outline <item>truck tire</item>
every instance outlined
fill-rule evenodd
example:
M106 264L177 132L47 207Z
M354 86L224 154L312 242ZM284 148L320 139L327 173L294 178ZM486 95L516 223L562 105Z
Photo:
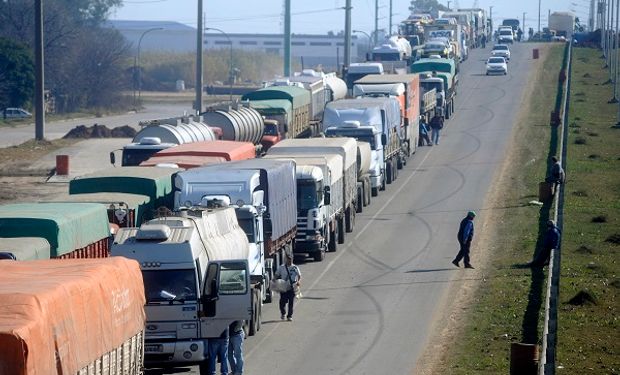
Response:
M357 189L356 210L357 213L361 213L363 211L364 203L364 182L362 181L358 181L357 185Z
M319 262L323 261L325 257L325 251L322 249L313 254L313 257L314 261Z
M337 250L337 243L338 243L337 239L339 235L338 232L338 226L334 224L334 230L330 232L330 236L328 244L328 251L332 252L336 252Z
M391 159L390 159L387 164L386 173L386 184L390 184L394 182L396 178L395 173L396 168L395 166L395 162Z
M397 169L403 169L404 165L406 164L406 160L404 156L397 156L396 158Z
M381 191L385 191L386 187L386 180L387 168L388 165L386 163L386 169L383 174L381 183L380 188Z
M370 178L366 176L363 180L364 190L364 200L363 204L365 207L371 204L371 185Z
M202 375L210 375L211 373L211 371L209 369L208 359L204 361L200 362L199 367L199 374Z
M273 299L273 292L270 287L270 281L274 279L274 273L273 269L274 259L272 258L267 258L269 259L265 259L265 269L266 269L268 273L267 278L265 281L266 285L266 290L264 303L271 303Z
M345 222L346 232L349 233L353 232L355 225L355 218L356 210L352 210L351 205L346 211Z
M345 240L345 220L344 216L340 217L337 221L338 232L337 239L338 244L344 244Z
M259 314L258 305L259 298L257 296L257 289L252 289L251 300L251 316L248 323L248 336L254 336L257 331L257 319L259 319L258 314Z
M372 197L376 197L378 196L379 188L377 187L372 187L371 190L371 195Z

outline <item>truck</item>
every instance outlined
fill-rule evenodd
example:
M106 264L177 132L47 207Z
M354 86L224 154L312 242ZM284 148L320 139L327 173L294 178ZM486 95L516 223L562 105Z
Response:
M203 120L209 127L219 129L215 132L221 134L221 140L227 141L244 142L248 142L254 145L260 146L260 142L263 135L263 118L259 112L245 104L238 102L232 104L221 108L215 107L209 108L204 112L201 113Z
M20 375L35 374L86 374L141 375L143 370L145 317L144 308L145 297L141 273L137 262L122 257L103 259L37 260L24 262L0 261L0 318L0 370L4 374Z
M156 216L158 211L163 207L163 211L173 209L173 182L175 174L182 169L167 167L146 167L132 166L128 167L110 168L102 170L73 179L69 183L69 194L106 193L124 193L145 195L150 199L143 209L142 218L136 218L140 223Z
M284 155L297 154L326 156L327 155L339 155L342 161L343 170L341 171L343 177L342 190L343 202L342 212L337 212L336 217L337 233L332 229L332 234L337 234L337 241L341 244L345 242L345 232L352 232L354 228L357 198L357 144L355 139L342 137L340 138L322 138L290 140L283 141L272 148L269 154L274 155ZM301 240L299 235L296 240L296 248L297 246L297 240ZM308 218L302 215L302 221ZM298 226L300 222L300 218L298 218ZM329 103L337 103L342 101Z
M115 232L117 228L124 227L133 227L141 224L147 218L150 213L151 207L151 199L148 195L139 194L112 192L98 192L94 193L72 194L67 196L55 198L53 202L84 203L96 203L105 205L109 222Z
M163 164L174 165L180 168L187 169L209 164L217 164L228 161L242 160L255 158L256 154L255 146L251 142L227 141L218 140L216 141L194 142L180 145L166 149L160 151L141 163L140 166L155 166Z
M570 12L552 12L549 17L548 27L551 29L556 31L556 36L564 36L568 40L572 40L571 38L574 31L575 25L575 15Z
M136 228L122 228L115 237L112 247L112 257L117 258L124 257L137 261L142 272L145 297L146 331L144 340L145 366L154 367L199 364L201 374L208 374L208 339L217 338L233 321L250 319L251 290L248 262L249 247L247 238L237 221L234 210L225 206L195 210L182 210L176 215L169 215L154 219Z
M343 99L347 96L347 87L345 81L336 76L334 72L328 74L323 73L323 78L328 91L327 92L327 102Z
M157 152L161 150L181 144L200 141L216 140L217 136L213 129L203 122L202 117L183 116L183 117L144 121L140 122L141 129L134 137L131 143L125 146L120 150L115 150L110 153L110 162L114 165L116 161L115 153L121 151L121 166L136 166Z
M175 208L208 206L211 201L216 202L222 201L228 206L234 208L240 225L245 232L250 245L250 266L252 289L252 315L249 322L249 334L253 335L260 327L261 302L271 302L272 296L270 282L277 267L285 262L285 254L291 254L296 233L296 213L295 166L293 162L261 159L254 159L198 168L179 173L175 180Z
M406 73L407 67L413 60L412 48L408 40L401 36L395 35L388 38L386 42L373 48L371 56L371 60L375 62L381 62L383 66L383 70L386 71L401 73Z
M409 42L412 48L419 47L423 45L425 41L424 36L424 28L425 24L422 24L419 19L410 17L400 23L399 28L400 35L403 35Z
M444 57L449 57L456 58L459 62L467 59L466 51L463 47L464 45L463 41L464 35L462 25L456 24L434 24L432 25L425 26L424 31L427 42L434 40L447 40L448 44L453 43L452 47L450 48L451 52L451 56L441 56ZM429 56L425 47L425 51L424 58Z
M372 156L372 152L369 142L357 141L357 195L356 212L359 213L363 212L363 207L370 205L371 201L370 167Z
M314 261L324 261L326 251L337 251L338 241L342 241L341 230L344 230L342 222L337 221L344 215L343 176L343 159L339 154L317 155L307 154L293 151L289 153L273 154L267 153L263 158L279 160L293 160L296 166L297 202L297 234L293 250L295 254L305 254L313 257Z
M473 22L471 12L459 12L449 11L451 12L446 12L441 16L444 18L454 18L456 19L462 33L462 37L464 41L464 45L468 48L476 48L475 41L474 28L472 25Z
M412 73L418 73L422 75L421 81L421 85L429 89L435 88L437 93L437 106L440 111L446 118L450 118L454 111L454 99L456 95L456 86L458 83L458 73L457 66L454 60L450 59L438 59L430 58L420 60L411 65L410 69ZM440 86L438 83L441 79L443 86L440 91Z
M103 204L87 203L53 203L24 203L4 205L0 206L0 238L14 238L33 237L45 239L50 245L49 258L103 258L109 255L110 228L106 208Z
M316 123L312 122L312 99L310 91L300 87L294 86L269 86L247 94L242 97L242 101L249 101L249 105L263 115L266 119L270 119L278 121L278 131L281 135L282 139L310 137L316 135L320 129ZM289 102L290 106L279 108L277 112L268 107L266 108L256 104L264 100L285 100ZM279 107L282 104L277 103Z
M348 94L352 93L354 82L362 78L367 75L374 74L384 74L384 68L382 64L377 62L364 62L362 63L351 63L346 71L345 80L348 90Z
M403 135L405 155L408 157L415 152L418 142L418 135L419 117L426 112L421 112L421 102L422 100L419 74L400 74L396 75L369 75L355 82L355 85L373 86L377 88L374 92L384 90L383 93L389 96L388 92L398 84L404 85L405 91L399 101L403 121L401 130ZM425 102L424 111L430 111Z
M45 238L37 237L28 237L8 238L4 237L0 239L0 260L4 259L9 260L21 260L19 261L42 259L50 259L50 244Z
M273 86L294 86L302 88L308 91L311 96L311 106L310 121L314 123L318 122L322 117L325 104L328 102L329 94L323 78L321 74L311 69L306 69L301 72L297 72L292 76L278 79L266 83L266 85Z
M400 110L397 98L371 98L347 99L327 104L323 122L326 137L351 137L371 144L372 156L370 171L371 189L372 196L377 196L379 191L385 189L386 184L391 184L396 178L399 163L405 164L403 146L406 141L402 133Z
M485 10L481 8L460 8L456 11L463 12L470 12L473 21L472 23L472 27L474 31L475 39L475 43L476 47L481 46L482 40L482 36L484 35L488 37L487 19Z

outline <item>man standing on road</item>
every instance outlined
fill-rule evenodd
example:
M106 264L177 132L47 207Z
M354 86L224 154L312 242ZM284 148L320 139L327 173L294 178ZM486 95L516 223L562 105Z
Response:
M543 242L543 247L539 253L529 265L533 267L542 267L549 264L549 260L552 250L559 248L561 235L559 230L553 220L549 220L547 223L547 230L544 237Z
M280 297L279 306L281 314L281 319L285 320L285 313L288 321L292 321L292 319L294 308L294 303L296 292L300 285L301 275L299 268L293 264L293 254L287 254L286 259L286 264L280 265L276 271L275 275L277 279L282 279L288 281L287 290L286 292L281 292ZM285 310L288 303L288 311Z
M218 338L213 338L208 340L208 363L209 367L208 369L210 375L216 375L216 369L217 359L219 358L221 362L220 370L222 375L228 375L228 358L227 358L229 339L229 329L227 326Z
M440 135L440 130L443 128L444 124L444 117L437 114L435 114L435 115L431 120L430 125L432 132L432 143L436 144L437 146L439 141Z
M243 322L241 319L230 324L229 328L229 332L230 336L228 350L228 360L230 364L230 370L233 375L242 375L243 373L244 362L243 357L243 342L245 337L245 333L243 329Z
M461 221L458 233L458 241L460 245L460 250L456 257L452 262L455 266L459 267L459 262L464 258L464 267L472 269L474 268L470 262L470 248L474 233L474 226L473 221L476 215L475 211L469 211L466 217Z
M425 144L432 147L432 143L428 135L428 128L424 120L421 119L419 122L419 146L424 146Z
M481 44L483 49L486 48L486 43L487 39L486 34L483 34L481 40Z

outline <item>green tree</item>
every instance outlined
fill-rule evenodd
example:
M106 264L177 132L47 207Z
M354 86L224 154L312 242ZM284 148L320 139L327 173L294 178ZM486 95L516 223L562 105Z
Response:
M0 109L7 107L21 107L27 105L31 100L34 90L35 80L33 59L28 48L20 44L7 39L0 37L0 71L2 75L0 78Z
M409 10L413 12L429 12L433 10L445 11L449 10L447 7L441 4L436 0L412 0Z

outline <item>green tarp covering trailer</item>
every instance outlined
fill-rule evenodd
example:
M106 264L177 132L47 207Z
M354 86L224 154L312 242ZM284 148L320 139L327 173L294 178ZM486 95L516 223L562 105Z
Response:
M410 67L411 73L430 72L434 71L438 72L442 72L449 73L453 76L455 76L457 72L456 68L456 64L453 59L443 58L435 59L437 58L423 58L413 63Z
M30 204L12 204L0 206L0 237L12 238L23 237L38 237L46 239L50 245L50 258L101 258L109 255L110 228L106 208L103 204L89 203L32 203Z
M75 194L113 192L145 195L150 198L150 203L147 207L152 211L156 210L163 206L169 209L173 209L173 180L176 173L182 170L177 168L157 167L132 167L111 168L77 178L70 181L69 188L69 194Z
M0 260L11 259L22 261L42 259L50 259L50 244L46 239L38 237L21 237L19 238L0 238Z
M99 203L104 205L107 209L109 222L117 225L120 227L130 227L139 226L144 222L152 218L151 200L149 196L140 194L122 193L111 192L113 193L103 192L105 193L93 193L73 194L63 198L56 199L57 202L90 203Z

